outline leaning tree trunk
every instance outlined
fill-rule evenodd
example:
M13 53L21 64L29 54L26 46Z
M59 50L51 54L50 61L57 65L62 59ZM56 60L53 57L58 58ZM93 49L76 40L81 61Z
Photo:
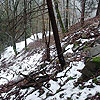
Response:
M96 16L100 16L100 0L99 1L97 9Z
M52 0L46 0L47 2L47 4L49 15L50 18L53 31L54 38L56 46L58 57L60 63L63 70L64 64L65 66L65 61L63 55L61 46L59 37L58 32L58 30L56 22L54 13L52 4Z
M62 33L65 33L66 31L64 27L64 26L61 16L58 6L58 4L57 0L54 0L55 8L57 15L58 20L61 28L62 29Z

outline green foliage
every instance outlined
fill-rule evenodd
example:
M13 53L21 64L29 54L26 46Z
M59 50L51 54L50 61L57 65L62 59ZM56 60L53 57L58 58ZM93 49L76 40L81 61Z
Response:
M82 90L83 88L84 90L84 86L82 85L78 87Z
M89 47L85 45L83 48L83 50L88 48Z
M99 79L95 78L93 79L93 83L97 84L98 80Z
M93 78L92 82L98 85L100 85L100 76Z
M100 96L100 93L98 93L98 96Z
M74 48L78 47L80 45L77 43L78 42L74 43Z
M76 79L70 76L68 79L69 80L73 80Z
M94 62L100 62L100 57L93 57L92 60Z

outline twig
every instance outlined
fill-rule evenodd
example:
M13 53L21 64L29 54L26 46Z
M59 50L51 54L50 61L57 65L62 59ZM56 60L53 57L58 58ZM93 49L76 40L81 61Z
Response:
M2 77L0 77L0 79L4 79L8 81L8 82L10 81L6 78Z

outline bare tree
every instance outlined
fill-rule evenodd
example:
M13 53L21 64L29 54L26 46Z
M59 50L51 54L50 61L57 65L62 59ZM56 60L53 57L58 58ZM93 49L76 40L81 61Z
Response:
M56 22L54 13L52 4L52 0L46 0L47 2L48 9L49 15L50 18L53 31L54 38L56 46L58 57L60 63L63 70L64 64L65 66L65 61L63 55L61 46L59 37L58 32L58 30Z

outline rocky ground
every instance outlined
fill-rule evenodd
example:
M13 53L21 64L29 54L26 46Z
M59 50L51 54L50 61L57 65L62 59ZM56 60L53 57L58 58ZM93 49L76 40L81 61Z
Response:
M41 39L38 41L32 37L26 41L30 42L28 44L28 52L25 52L22 46L24 42L21 42L17 44L17 50L19 50L19 54L15 57L12 47L8 47L2 55L1 59L0 60L0 99L3 100L56 100L99 100L100 98L100 66L99 68L100 59L99 55L100 51L100 27L98 27L99 23L99 18L94 18L94 20L90 23L86 23L84 27L82 28L71 27L75 31L73 32L69 32L66 36L65 38L61 39L61 43L63 50L66 63L66 65L63 71L59 71L60 67L56 52L56 49L53 41L53 37L51 40L52 42L50 46L50 53L51 57L49 62L44 60L45 50L45 46Z

